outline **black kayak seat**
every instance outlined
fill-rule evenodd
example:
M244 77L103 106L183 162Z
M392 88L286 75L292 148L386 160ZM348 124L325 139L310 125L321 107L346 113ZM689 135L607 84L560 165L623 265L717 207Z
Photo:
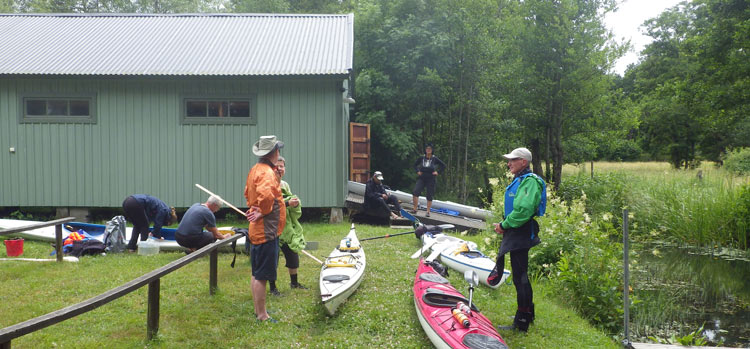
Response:
M447 279L438 274L434 273L421 273L419 277L420 279L425 281L443 284L448 284L449 282Z
M423 295L422 298L425 303L432 306L439 307L454 307L458 302L462 302L468 305L469 301L464 297L451 294L448 294L441 290L432 288L428 288ZM472 311L480 312L474 303L471 306Z
M326 281L334 283L345 281L350 279L350 277L346 275L336 274L334 275L328 275L323 277L323 280Z
M462 341L468 348L478 348L507 349L508 347L496 338L488 336L478 333L470 333L465 335Z

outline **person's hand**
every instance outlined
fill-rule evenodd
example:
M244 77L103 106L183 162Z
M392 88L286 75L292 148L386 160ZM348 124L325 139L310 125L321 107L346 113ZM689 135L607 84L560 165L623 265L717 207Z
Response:
M418 176L421 176L422 174L421 170L420 172L419 170L417 173Z
M388 197L387 194L381 194L381 197L386 200L387 200Z
M497 234L504 234L504 232L505 232L500 223L494 223L494 229Z
M437 170L436 172L435 170L432 174L434 175L432 176L437 176L438 174Z
M261 212L259 207L255 206L253 206L247 210L245 214L247 219L249 222L253 222L257 220L261 217Z
M299 206L300 202L298 198L291 198L289 201L289 206L294 207L295 207Z
M230 237L232 235L228 233L227 233L222 235L222 239L226 239Z

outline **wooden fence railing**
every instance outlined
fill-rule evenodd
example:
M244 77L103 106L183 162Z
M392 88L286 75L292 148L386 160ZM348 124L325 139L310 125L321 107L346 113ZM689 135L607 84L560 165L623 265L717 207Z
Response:
M160 278L198 259L206 254L210 254L209 294L213 295L217 289L217 274L218 248L241 238L242 234L237 234L227 239L217 241L166 265L141 276L127 283L84 301L67 307L5 328L0 329L0 349L10 349L11 340L47 327L92 310L130 293L148 284L147 336L147 340L151 340L158 332L159 324L159 310Z
M76 219L75 217L67 217L46 222L42 222L25 226L0 230L0 236L5 235L47 227L55 225L55 239L56 243L55 245L57 262L63 262L62 243L62 224L70 222Z

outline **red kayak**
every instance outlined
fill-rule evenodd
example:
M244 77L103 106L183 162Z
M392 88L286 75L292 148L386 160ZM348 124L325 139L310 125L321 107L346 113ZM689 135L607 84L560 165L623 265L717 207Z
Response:
M420 260L413 287L414 299L417 314L424 330L436 348L507 348L506 343L498 333L490 321L472 303L469 309L470 301L454 288L447 279L438 274L432 266Z

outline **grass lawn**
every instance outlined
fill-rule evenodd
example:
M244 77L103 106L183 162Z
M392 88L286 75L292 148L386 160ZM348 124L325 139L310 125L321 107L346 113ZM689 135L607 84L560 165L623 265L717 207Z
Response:
M319 266L309 258L301 255L300 280L309 290L290 289L288 274L281 256L278 285L282 294L279 298L268 295L267 306L280 324L259 323L254 319L250 282L251 272L248 257L240 254L236 268L230 269L232 254L219 254L218 295L208 296L209 261L206 257L164 277L161 281L160 329L157 340L146 342L147 286L95 310L12 341L13 348L68 347L82 348L115 347L196 348L299 347L388 347L409 348L432 347L417 320L411 290L417 261L408 257L421 246L412 235L363 242L368 261L364 279L358 290L339 308L335 316L329 317L320 303L318 287ZM41 263L0 261L0 329L87 299L179 258L185 254L163 252L158 255L146 257L130 254L82 257L79 263ZM612 338L592 327L552 295L551 284L535 280L536 322L525 335L502 330L502 335L512 348L566 348L577 347L620 348ZM515 310L515 291L511 285L505 285L495 291L480 285L475 292L475 304L496 324L508 325ZM310 252L321 258L327 255L348 231L348 224L319 224L305 224L307 241L319 241L320 250ZM49 244L26 240L22 258L47 258L52 249ZM359 225L357 229L360 239L398 232L388 228ZM468 296L467 284L453 271L448 279Z

